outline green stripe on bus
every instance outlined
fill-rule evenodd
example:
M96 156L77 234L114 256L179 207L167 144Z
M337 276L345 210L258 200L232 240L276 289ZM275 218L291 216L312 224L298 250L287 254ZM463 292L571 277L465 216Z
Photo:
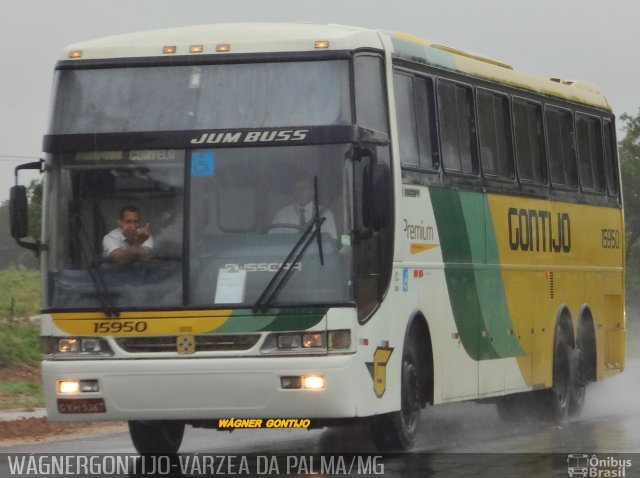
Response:
M438 188L431 188L430 194L439 234L439 240L445 265L445 275L454 318L462 344L470 357L476 360L483 360L516 356L522 353L516 338L511 334L512 326L507 307L500 269L496 263L497 259L497 246L489 211L485 208L484 194Z
M211 332L213 333L232 333L247 332L270 331L295 331L306 330L318 324L326 314L328 309L324 308L305 308L301 309L275 310L274 313L266 314L255 314L249 309L243 309L235 310L222 326Z
M483 201L485 208L484 216L486 224L486 255L485 260L489 274L488 281L482 283L483 285L480 289L480 296L484 298L483 303L487 304L482 313L491 318L491 329L492 345L500 357L512 357L525 355L517 339L507 304L506 296L500 264L497 240L489 204L485 196Z

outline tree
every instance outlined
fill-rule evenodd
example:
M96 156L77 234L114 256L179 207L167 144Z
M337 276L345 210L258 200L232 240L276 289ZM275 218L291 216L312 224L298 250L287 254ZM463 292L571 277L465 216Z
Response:
M3 234L0 240L0 269L4 269L10 267L23 267L31 269L38 269L38 261L32 252L20 247L10 235L9 202L5 200L0 206L0 230ZM43 191L41 178L32 180L27 189L29 204L29 232L30 240L40 239L42 211L42 197Z
M625 113L619 119L625 123L623 127L625 135L619 142L619 152L622 186L625 211L626 249L627 271L627 290L638 290L637 287L640 283L640 263L638 251L638 243L640 239L640 109L635 117ZM633 294L627 294L628 299L632 298Z
M27 189L27 193L29 202L29 225L28 223L29 236L34 239L40 239L41 235L42 217L42 206L43 184L41 179L33 179L30 183Z

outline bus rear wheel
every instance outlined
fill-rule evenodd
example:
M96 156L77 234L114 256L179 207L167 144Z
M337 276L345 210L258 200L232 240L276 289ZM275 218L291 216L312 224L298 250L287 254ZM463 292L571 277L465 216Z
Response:
M421 373L416 345L411 341L405 345L403 354L401 382L401 410L373 417L372 422L373 440L378 449L383 451L410 450L414 445L419 426L421 411L421 392L420 381Z
M174 454L178 452L184 435L185 423L181 421L170 421L159 420L155 421L128 421L130 435L135 448L141 455L166 454Z
M542 418L557 422L562 422L566 420L568 416L575 383L573 376L573 349L570 345L565 333L558 329L554 343L553 368L553 386L549 389L545 390L541 392L542 398L540 410L542 414Z
M586 368L587 366L584 352L576 346L577 347L571 350L570 363L571 367L572 379L571 393L568 413L570 417L576 417L580 415L584 404L586 393L586 389L588 381Z

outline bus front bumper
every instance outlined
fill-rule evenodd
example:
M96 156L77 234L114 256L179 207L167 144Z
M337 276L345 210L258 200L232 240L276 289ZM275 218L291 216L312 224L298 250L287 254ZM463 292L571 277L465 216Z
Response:
M170 359L140 360L43 361L42 369L48 420L57 421L140 420L174 419L181 420L201 420L221 418L343 418L356 416L356 355L331 355L327 356L287 357ZM284 389L281 377L300 377L319 376L324 377L324 387L320 389ZM99 391L82 391L75 393L60 393L57 382L70 380L97 385Z

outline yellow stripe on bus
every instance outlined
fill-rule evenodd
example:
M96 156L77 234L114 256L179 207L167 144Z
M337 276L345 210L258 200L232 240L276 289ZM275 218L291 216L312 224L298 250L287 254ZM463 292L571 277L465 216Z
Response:
M55 325L69 335L86 336L145 336L191 334L200 334L210 332L222 326L227 320L231 314L232 310L217 310L213 311L189 311L185 312L175 311L151 312L122 312L118 318L108 318L102 313L57 313L51 314Z

